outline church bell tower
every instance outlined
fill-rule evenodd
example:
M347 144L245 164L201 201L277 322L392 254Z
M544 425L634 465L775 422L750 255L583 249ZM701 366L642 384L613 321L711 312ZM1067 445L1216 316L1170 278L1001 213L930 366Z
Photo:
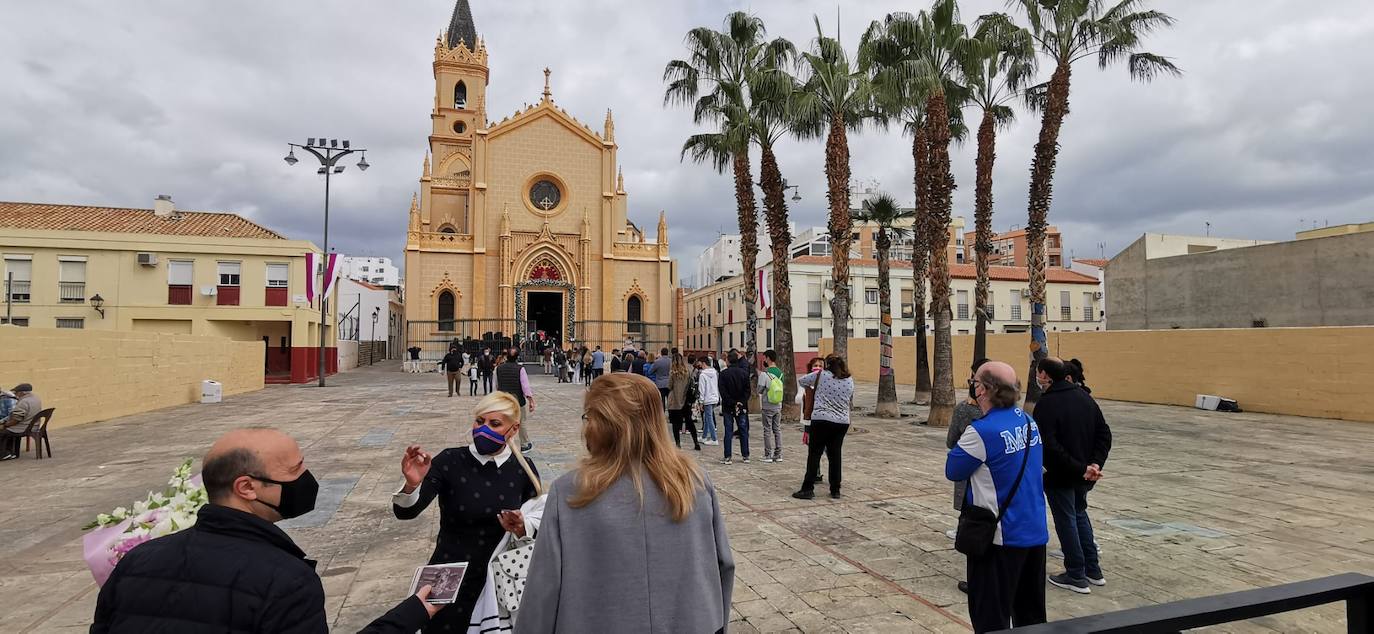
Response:
M429 141L430 149L421 179L421 231L462 234L474 234L473 210L480 192L474 190L474 185L484 180L474 156L480 155L484 139L481 135L487 128L485 99L489 73L487 49L476 31L468 0L457 0L448 28L436 39L433 72L435 83L435 100L431 115L432 129Z

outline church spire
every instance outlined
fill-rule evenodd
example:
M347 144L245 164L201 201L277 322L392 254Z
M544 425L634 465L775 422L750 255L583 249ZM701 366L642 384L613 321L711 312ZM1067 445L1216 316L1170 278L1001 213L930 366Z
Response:
M542 97L543 102L550 102L552 99L551 86L550 81L551 69L547 67L543 70L545 81Z
M477 34L468 0L457 0L447 31L447 46L454 49L460 41L470 50L475 51L477 47Z
M614 134L615 126L611 110L608 108L604 124L604 130L603 139L608 142L615 142Z
M666 217L666 212L661 210L657 230L657 243L660 245L668 245L668 239Z

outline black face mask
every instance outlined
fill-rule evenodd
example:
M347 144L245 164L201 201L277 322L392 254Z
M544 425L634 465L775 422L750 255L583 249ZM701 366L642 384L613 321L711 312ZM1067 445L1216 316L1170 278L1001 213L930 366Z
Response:
M284 519L290 519L298 517L314 510L319 487L318 482L307 468L296 480L285 482L258 476L249 476L263 482L279 485L281 489L281 496L278 505L273 505L259 498L257 501L274 510Z

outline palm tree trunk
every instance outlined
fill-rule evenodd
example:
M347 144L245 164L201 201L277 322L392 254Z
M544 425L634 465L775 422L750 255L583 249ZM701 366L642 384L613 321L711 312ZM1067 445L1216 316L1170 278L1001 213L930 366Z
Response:
M852 226L849 204L850 165L845 122L841 116L835 114L831 119L826 142L825 170L828 188L827 195L830 211L828 228L832 247L832 272L833 296L831 308L833 323L832 329L833 353L847 359L848 328L850 319L849 266L849 254Z
M989 320L989 269L988 256L991 250L993 200L992 187L992 177L995 160L995 117L989 108L984 112L977 136L975 211L975 228L976 234L974 246L976 265L975 306L977 313L973 360L987 358L986 347L986 325Z
M895 376L892 364L892 327L890 273L890 255L891 239L884 227L879 227L877 241L878 287L881 316L880 327L880 348L878 388L878 397L874 415L883 418L900 418L900 408L897 399Z
M925 176L928 169L928 129L922 124L913 136L913 148L916 212L914 224L912 261L913 267L913 311L916 340L916 372L913 402L919 404L929 403L931 384L926 328L926 298L927 278L930 259L929 246L929 212Z
M1035 145L1030 184L1026 234L1028 246L1028 270L1032 309L1031 324L1032 355L1026 381L1026 394L1023 408L1031 413L1040 394L1039 386L1034 379L1039 360L1047 356L1047 338L1044 328L1046 316L1046 271L1045 234L1052 197L1052 182L1057 159L1058 139L1064 118L1067 114L1070 85L1070 65L1061 63L1056 69L1049 83L1039 139Z
M773 291L774 349L784 376L783 420L794 423L800 421L800 407L795 403L797 383L792 326L792 314L789 265L791 238L782 179L773 149L765 145L761 152L761 182L764 193L764 205L773 258Z
M948 228L952 212L952 193L955 186L950 168L949 145L951 137L946 99L943 91L937 89L927 101L926 118L929 123L929 184L927 192L931 209L930 276L932 303L935 325L932 394L928 425L935 427L947 427L950 423L955 402L953 383L949 259L946 251L949 240Z
M756 305L757 294L755 272L758 249L757 244L757 208L755 202L752 178L748 153L745 151L734 154L733 168L735 180L739 227L741 238L741 253L744 282L744 299L746 327L743 345L751 370L756 364L756 342L757 328Z

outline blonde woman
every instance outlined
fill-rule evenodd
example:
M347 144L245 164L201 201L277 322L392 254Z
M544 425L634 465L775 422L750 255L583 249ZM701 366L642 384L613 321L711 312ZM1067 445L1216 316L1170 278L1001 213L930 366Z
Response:
M404 485L393 495L393 512L398 519L407 520L416 518L438 497L440 522L435 548L428 564L467 562L468 566L455 602L438 613L426 627L425 632L466 631L469 625L469 617L486 581L488 562L506 532L521 536L526 535L525 519L519 510L524 502L537 496L537 488L513 454L520 423L520 404L512 394L497 391L485 396L474 408L471 427L472 443L466 447L450 448L432 456L418 445L408 446L401 462Z
M713 485L697 463L676 449L669 438L660 395L654 384L643 376L623 373L606 375L594 381L584 402L584 439L588 453L575 470L559 478L550 490L515 626L516 633L585 632L718 632L728 624L735 566Z
M692 407L695 401L694 392L696 385L693 381L692 370L680 352L672 354L671 368L668 372L668 393L666 397L669 421L672 427L674 444L681 448L681 432L684 424L689 431L695 450L700 451L701 447L692 417Z

